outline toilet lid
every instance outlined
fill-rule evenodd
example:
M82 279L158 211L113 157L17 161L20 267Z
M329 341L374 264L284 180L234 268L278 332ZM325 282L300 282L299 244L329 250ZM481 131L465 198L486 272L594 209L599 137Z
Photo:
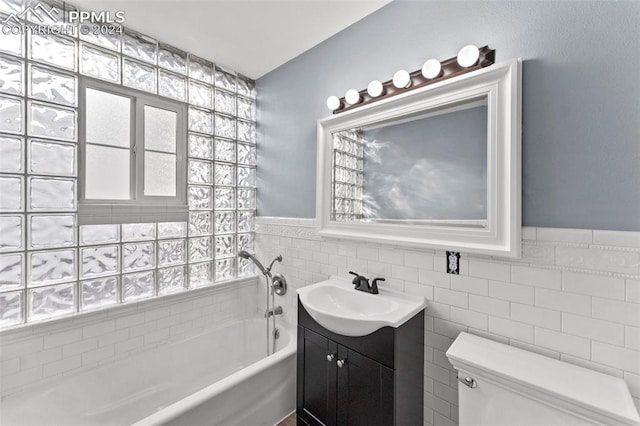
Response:
M640 425L640 419L626 384L622 379L581 367L467 333L461 332L449 349L446 354L454 367L495 379L503 383L517 384L521 388L528 388L546 396L552 406L557 399L570 403L578 409L597 413L629 425Z

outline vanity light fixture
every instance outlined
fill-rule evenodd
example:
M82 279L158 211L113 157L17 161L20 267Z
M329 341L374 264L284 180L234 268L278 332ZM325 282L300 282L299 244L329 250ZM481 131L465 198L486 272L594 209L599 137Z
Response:
M405 70L398 70L394 75L392 80L395 87L399 89L404 89L410 87L412 82L410 74Z
M395 73L392 79L384 82L375 79L369 83L366 90L358 91L354 89L347 91L344 98L340 99L335 96L327 98L327 107L336 114L393 96L397 95L470 72L492 65L495 61L495 50L485 46L479 48L474 45L468 45L459 50L458 56L441 61L430 59L423 63L422 68L410 73L405 70L400 70Z
M350 105L354 105L358 103L361 99L360 95L358 91L354 89L350 89L345 93L345 98L346 102Z
M327 98L326 104L329 109L333 111L334 111L340 108L341 104L341 103L340 99L336 96L331 96Z
M441 76L442 72L442 67L440 62L436 59L428 59L423 65L421 71L423 77L427 79L433 79Z
M373 98L380 96L384 93L384 88L382 83L378 80L373 80L368 84L367 89L367 93Z
M457 61L460 66L467 68L472 66L476 64L480 56L480 52L478 47L474 45L467 45L462 48L459 52L457 56Z

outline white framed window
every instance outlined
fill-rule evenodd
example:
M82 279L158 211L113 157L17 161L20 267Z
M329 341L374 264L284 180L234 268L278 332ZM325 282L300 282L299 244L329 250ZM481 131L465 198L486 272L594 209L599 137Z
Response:
M167 208L187 210L186 189L186 156L187 104L159 98L131 89L83 77L80 81L79 105L80 117L80 134L79 213L95 216L96 211L116 206L120 215L165 212Z

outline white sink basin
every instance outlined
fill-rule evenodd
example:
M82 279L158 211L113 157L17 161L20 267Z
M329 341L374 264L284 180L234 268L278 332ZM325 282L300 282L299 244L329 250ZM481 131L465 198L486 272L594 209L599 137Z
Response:
M300 301L312 318L325 328L335 333L347 336L362 336L370 334L379 329L386 326L397 328L423 309L426 304L424 298L411 295L379 287L379 294L375 295L355 290L350 280L339 277L331 277L329 280L314 284L297 290Z

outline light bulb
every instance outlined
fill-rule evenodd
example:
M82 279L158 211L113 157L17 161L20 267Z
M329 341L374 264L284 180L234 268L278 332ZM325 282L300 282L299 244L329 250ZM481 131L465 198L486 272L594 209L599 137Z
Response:
M411 83L411 81L410 74L405 70L399 70L394 74L393 79L393 85L397 88L402 89L410 87Z
M465 67L470 67L476 64L479 58L479 48L474 45L467 45L462 48L459 52L457 56L457 61L460 66Z
M429 59L423 64L422 69L422 74L425 78L429 79L433 79L440 76L442 68L441 69L441 64L438 60L434 59Z
M345 95L345 99L348 104L353 105L357 103L361 100L360 95L358 91L354 89L349 89L346 93Z
M327 98L326 104L329 109L333 111L339 109L341 104L340 99L336 96L331 96Z
M383 86L381 82L377 80L373 80L368 84L367 88L367 92L370 96L374 98L382 95L383 93Z

